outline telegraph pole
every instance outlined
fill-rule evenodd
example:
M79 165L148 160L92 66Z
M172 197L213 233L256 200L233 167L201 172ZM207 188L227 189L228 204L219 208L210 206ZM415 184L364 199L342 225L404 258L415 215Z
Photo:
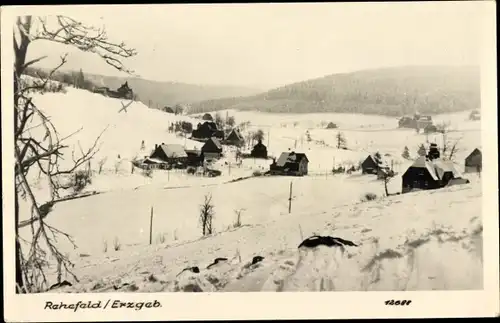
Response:
M290 215L291 212L292 202L292 187L293 183L291 180L290 184L289 193L289 207L288 211Z

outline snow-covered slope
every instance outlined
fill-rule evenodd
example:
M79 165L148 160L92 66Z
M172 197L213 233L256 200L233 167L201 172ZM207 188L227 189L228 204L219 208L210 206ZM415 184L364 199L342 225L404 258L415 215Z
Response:
M74 257L79 266L75 269L82 282L67 289L74 292L101 292L117 289L145 292L164 291L286 291L331 290L335 291L390 290L435 290L482 289L482 247L481 190L480 183L476 181L471 185L453 187L437 191L406 194L363 203L337 207L324 207L322 211L305 208L274 221L243 226L218 233L211 237L188 242L125 247L119 251L110 251L102 256ZM357 243L360 247L347 247L344 253L338 248L319 248L315 251L300 251L296 248L302 240L314 233L341 237ZM209 269L204 269L220 256L229 260ZM185 267L198 266L201 273L185 272L177 276ZM265 258L255 265L249 264L256 255Z

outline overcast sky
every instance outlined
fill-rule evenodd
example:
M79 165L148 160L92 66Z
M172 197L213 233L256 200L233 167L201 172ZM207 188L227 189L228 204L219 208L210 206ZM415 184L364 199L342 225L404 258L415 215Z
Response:
M336 73L377 67L407 65L477 65L479 57L481 18L474 3L433 2L429 3L366 3L270 4L98 6L67 9L58 8L59 12L92 24L104 25L111 40L122 41L137 49L138 55L125 63L143 78L164 81L173 81L200 84L216 84L270 87ZM34 42L28 56L51 55L42 66L52 66L61 52L70 52L68 67L105 75L121 75L94 56L51 44Z

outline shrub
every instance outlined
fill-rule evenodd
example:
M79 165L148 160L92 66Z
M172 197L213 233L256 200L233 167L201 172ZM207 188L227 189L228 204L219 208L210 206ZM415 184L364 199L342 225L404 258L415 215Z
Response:
M257 176L262 176L262 172L260 170L256 170L254 171L253 172L253 176L259 177Z
M375 200L377 199L377 195L375 193L367 192L369 193L365 193L362 197L361 200L362 202Z
M234 210L235 214L236 214L236 218L234 223L233 224L233 228L237 228L241 226L242 224L241 219L241 215L243 211L243 209L237 209L239 210Z
M146 177L152 178L153 174L153 170L151 169L145 169L142 171L142 175Z
M72 186L75 193L81 192L88 184L91 184L91 175L88 171L84 170L77 170L79 171L75 171L72 175L71 182L71 186Z
M113 242L113 246L115 251L119 251L121 248L121 243L119 241L118 237L115 237L114 241Z

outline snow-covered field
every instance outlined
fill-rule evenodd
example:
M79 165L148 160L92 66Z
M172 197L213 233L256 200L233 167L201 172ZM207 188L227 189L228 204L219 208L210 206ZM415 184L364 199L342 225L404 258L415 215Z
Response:
M331 175L332 165L357 164L369 154L378 151L394 161L394 170L400 173L389 183L389 192L396 193L401 189L400 177L411 163L400 156L406 145L414 158L420 144L430 142L440 143L441 136L418 134L411 130L397 129L397 119L375 116L339 114L279 115L251 112L228 111L238 123L250 121L250 130L263 129L267 145L269 133L269 153L274 156L289 150L307 153L310 175L302 178L276 177L254 177L235 182L230 180L251 175L256 170L267 170L270 161L245 160L241 167L237 167L231 152L216 167L222 171L222 176L213 178L196 177L179 171L154 171L152 177L146 177L137 169L131 174L131 159L149 154L155 143L178 143L190 149L199 148L202 144L167 132L169 124L178 120L190 121L195 125L200 121L189 116L178 116L151 109L136 101L122 111L121 101L68 87L67 93L48 93L35 96L34 101L51 119L62 137L82 128L75 136L68 139L68 151L89 148L102 131L100 150L91 162L92 183L84 190L102 192L98 195L57 203L46 219L47 223L73 236L78 247L74 249L61 238L59 246L75 264L74 271L82 282L67 290L82 292L105 291L114 286L122 290L155 291L192 290L217 291L304 290L392 290L482 289L482 257L481 182L475 174L467 175L472 184L433 191L385 197L383 184L376 177L354 173L350 175ZM456 157L457 165L462 169L464 158L476 147L481 147L480 122L467 121L468 112L434 117L437 121L450 122L449 140L461 139ZM297 252L297 244L312 234L324 234L342 237L358 243L360 247L349 247L344 254L334 248L307 253ZM212 194L215 210L214 235L202 238L199 222L199 208L207 192ZM29 175L41 203L49 194L43 181L37 181L34 173ZM346 137L348 150L335 149L335 135L341 130ZM219 256L230 259L209 271L203 269ZM187 266L200 266L201 273L176 275ZM153 212L153 245L148 245L151 208ZM21 220L29 218L29 205L23 203ZM246 265L256 255L264 256L263 261L251 266ZM322 124L334 121L340 129L325 130ZM376 201L363 202L365 193L377 194ZM293 182L291 214L288 211L290 182ZM21 235L28 240L30 226L21 229ZM241 210L241 226L235 226L237 210ZM305 139L306 130L310 132L311 142ZM106 161L99 173L99 161ZM140 149L142 140L147 148ZM461 271L452 270L460 265Z

